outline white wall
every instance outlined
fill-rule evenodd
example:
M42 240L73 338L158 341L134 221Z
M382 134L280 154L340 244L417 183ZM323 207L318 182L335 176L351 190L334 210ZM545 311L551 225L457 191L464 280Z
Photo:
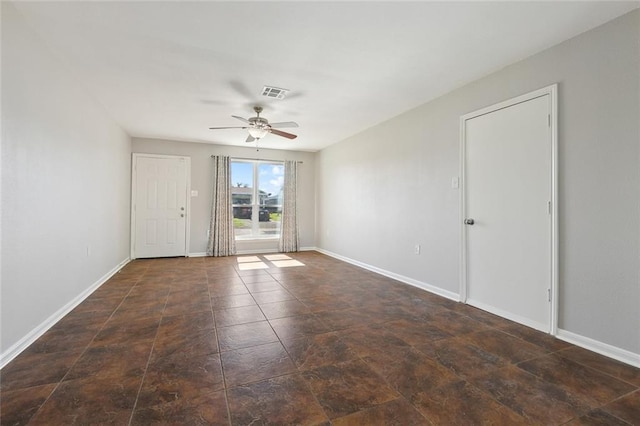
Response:
M81 86L27 25L11 3L2 2L2 186L1 351L3 360L9 357L21 340L128 258L129 234L130 161L130 139L83 90Z
M506 68L321 151L318 156L318 246L323 249L455 293L459 293L459 192L451 188L451 179L459 175L459 116L515 96L559 82L560 309L559 327L574 337L587 338L623 351L640 354L640 119L640 11L636 11ZM422 244L422 254L413 255L414 243Z
M190 254L202 254L206 252L207 240L207 233L209 229L212 197L212 184L213 180L211 155L227 155L248 158L275 160L291 160L304 161L299 167L298 197L299 195L298 214L301 247L315 247L315 153L310 152L273 150L260 148L259 154L255 148L250 148L154 139L133 138L132 145L133 152L158 154L187 156L191 158L191 188L198 191L198 197L191 197L190 240ZM277 251L277 240L267 240L254 242L237 242L237 252L256 251ZM265 139L264 144L269 144Z

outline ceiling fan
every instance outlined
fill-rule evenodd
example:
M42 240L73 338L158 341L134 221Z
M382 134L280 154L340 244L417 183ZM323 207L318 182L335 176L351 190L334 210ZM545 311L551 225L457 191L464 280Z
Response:
M224 129L248 129L249 135L246 140L246 142L251 142L263 138L268 133L270 133L290 139L295 139L297 135L278 130L276 128L285 128L298 127L298 124L294 122L287 122L269 123L267 119L259 116L263 109L261 106L254 106L254 111L256 112L256 116L248 119L233 115L231 116L247 124L246 126L214 127L208 128L213 130Z

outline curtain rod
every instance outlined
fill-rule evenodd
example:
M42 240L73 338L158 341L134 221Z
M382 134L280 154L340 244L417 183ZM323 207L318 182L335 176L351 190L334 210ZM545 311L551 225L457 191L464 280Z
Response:
M275 160L265 159L247 158L243 157L229 156L233 159L242 160L262 161L270 161L279 162L283 162L286 160ZM297 163L302 164L303 164L303 161L297 161ZM213 156L215 155L211 155L211 158L215 157Z

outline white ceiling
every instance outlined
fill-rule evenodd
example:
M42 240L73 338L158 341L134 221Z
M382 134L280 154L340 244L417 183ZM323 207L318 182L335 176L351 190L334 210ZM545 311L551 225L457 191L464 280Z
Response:
M592 28L640 6L638 2L330 2L15 2L16 7L72 74L131 136L245 146L246 130L207 130L213 126L232 126L243 124L230 116L253 117L252 105L264 105L263 116L272 121L297 121L301 127L287 130L300 136L292 141L269 134L260 145L278 149L318 150L444 94L460 86ZM287 99L277 101L259 96L264 84L292 90Z

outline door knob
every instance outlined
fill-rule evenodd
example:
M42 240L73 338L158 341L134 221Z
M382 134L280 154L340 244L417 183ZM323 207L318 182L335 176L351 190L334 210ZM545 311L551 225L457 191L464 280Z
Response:
M470 218L464 220L464 224L469 225L474 225L474 219Z

